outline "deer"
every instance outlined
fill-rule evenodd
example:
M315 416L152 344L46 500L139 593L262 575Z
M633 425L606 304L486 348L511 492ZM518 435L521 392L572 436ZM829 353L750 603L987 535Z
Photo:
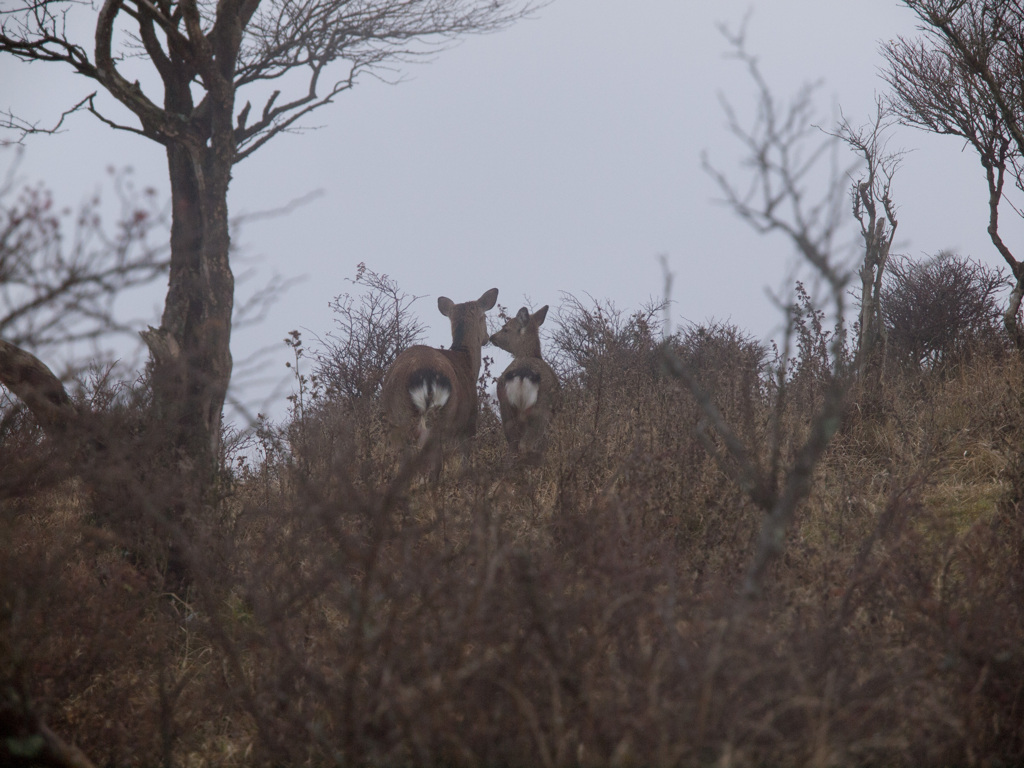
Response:
M467 440L475 434L478 410L477 381L481 365L481 348L489 342L485 313L495 305L499 290L493 287L476 300L458 304L443 296L438 298L438 310L451 321L452 342L450 349L439 349L423 345L413 345L397 357L384 378L381 397L385 417L390 425L390 441L394 449L413 443L420 453L425 451L430 480L436 483L442 471L444 445L451 438L459 440L465 449Z
M539 331L548 311L547 304L531 315L525 306L489 339L494 345L512 354L514 359L497 380L497 393L503 429L514 460L527 464L539 465L546 447L546 434L550 420L560 405L561 387L557 376L549 364L542 359Z

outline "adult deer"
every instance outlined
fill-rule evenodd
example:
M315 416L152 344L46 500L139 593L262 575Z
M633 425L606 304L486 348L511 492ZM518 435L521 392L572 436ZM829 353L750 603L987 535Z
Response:
M443 467L443 450L446 439L453 438L463 441L475 434L478 409L478 401L476 385L481 364L481 347L489 341L485 313L495 305L499 290L493 287L476 300L458 304L446 297L438 298L438 308L451 322L452 338L451 349L438 349L422 345L415 345L401 353L390 368L383 383L382 402L385 415L391 426L391 441L393 446L407 445L414 441L419 450L428 449L427 463L431 480L437 481Z
M515 358L498 379L497 390L503 429L513 455L526 463L539 464L546 446L546 434L550 420L560 403L560 384L554 371L542 357L538 327L544 322L548 309L546 305L531 315L525 306L489 339L493 344L511 353Z

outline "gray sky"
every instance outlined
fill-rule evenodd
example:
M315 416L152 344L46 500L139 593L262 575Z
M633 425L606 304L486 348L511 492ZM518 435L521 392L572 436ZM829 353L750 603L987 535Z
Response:
M435 309L438 294L463 302L497 285L500 303L514 311L523 303L559 305L561 292L610 300L623 309L634 309L663 290L658 254L666 254L674 274L675 321L728 320L764 339L779 333L780 314L766 292L783 290L794 256L783 236L759 237L718 203L714 183L699 167L702 150L724 168L734 162L739 146L727 133L719 93L750 115L752 88L741 65L723 57L727 47L715 23L737 24L751 7L748 40L777 96L788 97L805 81L821 79L822 116L834 119L837 104L854 124L870 119L880 91L878 41L914 31L913 16L892 0L789 0L784 3L729 0L557 0L534 17L498 34L467 39L427 64L406 67L404 82L394 87L368 77L306 123L319 129L278 138L236 168L229 204L233 214L276 208L317 189L323 194L285 217L253 222L236 239L259 272L242 294L273 275L307 278L290 289L259 327L235 335L236 360L298 328L321 334L331 331L330 299L348 290L358 261L394 277L405 291L426 297L414 306L430 329L429 343L448 343L447 321ZM950 248L999 264L987 237L984 178L976 159L951 140L902 129L889 146L911 149L893 186L900 211L899 250L915 256ZM63 135L29 139L21 176L46 181L67 205L103 185L107 165L133 165L140 181L167 189L162 148L135 135L115 134L84 113L74 118ZM60 65L20 64L8 56L0 58L1 106L45 123L93 89L91 82L67 74ZM267 366L283 373L288 350L282 344ZM163 301L162 285L151 297L154 309ZM1022 231L1017 225L1007 231L1011 243Z

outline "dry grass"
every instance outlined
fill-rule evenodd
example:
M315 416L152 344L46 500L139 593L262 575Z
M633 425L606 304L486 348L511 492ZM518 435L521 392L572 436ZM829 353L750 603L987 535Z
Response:
M157 559L127 557L125 541L97 522L106 519L86 490L41 476L0 501L0 673L5 687L99 763L122 765L673 765L1020 764L1024 753L1024 366L1014 359L977 360L954 375L916 372L890 376L881 392L852 394L847 418L829 450L760 600L744 601L737 590L753 553L761 515L691 434L700 417L689 395L660 375L652 349L619 339L615 357L596 352L570 375L543 467L512 468L497 417L485 412L467 461L452 458L438 486L394 481L401 467L385 450L374 398L315 402L234 472L188 528L193 581L187 592L167 593ZM707 375L721 382L719 406L755 447L766 441L771 388L735 385L753 358L744 352L735 378L726 363ZM799 436L807 415L795 401L786 412L786 435Z

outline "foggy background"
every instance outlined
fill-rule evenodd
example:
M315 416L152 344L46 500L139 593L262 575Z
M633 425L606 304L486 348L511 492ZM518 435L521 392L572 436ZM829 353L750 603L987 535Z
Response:
M229 201L232 217L283 207L314 192L320 193L284 216L252 220L234 235L238 273L253 268L256 274L239 286L239 301L271 279L304 278L286 291L257 326L237 331L232 340L236 364L268 345L273 352L261 359L263 382L235 380L232 396L279 419L287 406L279 387L292 354L281 341L292 328L301 330L308 344L332 330L331 298L350 291L358 262L394 278L406 293L424 297L413 308L429 329L427 344L449 344L448 321L436 311L437 296L469 301L495 285L504 307L559 305L563 292L612 302L627 312L663 294L662 254L674 274L672 322L730 321L761 339L778 338L783 317L769 293L788 295L797 261L783 235L760 237L721 204L714 181L701 169L701 152L739 181L739 144L728 132L719 97L726 96L744 120L753 117L755 91L742 64L725 56L729 48L715 24L738 27L749 10L748 50L756 55L776 98L784 103L807 81L823 80L818 107L823 127L833 128L839 107L854 126L873 119L876 94L884 93L878 44L915 31L913 15L892 0L755 2L558 0L498 34L467 38L424 62L394 72L397 86L364 75L354 89L305 119L306 132L278 137L236 168ZM988 239L985 181L979 162L955 141L901 128L893 132L888 148L910 150L892 186L900 220L895 251L917 257L948 249L997 265L1002 263ZM163 148L139 136L113 131L84 112L70 117L62 134L27 138L19 178L46 181L62 205L73 206L98 189L109 189L106 167L131 165L137 182L169 194ZM96 87L59 64L25 64L0 57L0 107L45 126ZM166 286L161 283L128 312L158 320ZM100 107L129 123L130 116L101 94ZM1011 243L1022 230L1008 215L1003 236ZM853 255L858 236L851 216L845 239ZM489 347L499 372L508 357ZM78 39L91 51L91 26Z

